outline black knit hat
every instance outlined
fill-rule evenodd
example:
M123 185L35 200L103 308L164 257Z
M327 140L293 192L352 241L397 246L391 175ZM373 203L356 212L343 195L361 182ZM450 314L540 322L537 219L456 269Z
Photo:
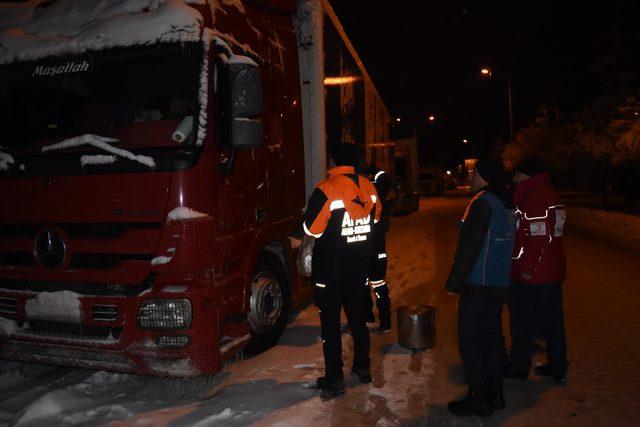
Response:
M544 164L540 158L534 157L527 157L517 164L516 169L515 167L516 172L520 172L525 174L531 176L544 172L545 168Z
M354 144L350 143L340 142L332 145L330 151L331 156L336 166L351 166L355 167L357 163L358 159L358 152L357 148Z
M480 176L487 182L492 185L496 185L500 186L505 184L505 171L502 163L494 159L489 157L479 159L476 165L476 168Z

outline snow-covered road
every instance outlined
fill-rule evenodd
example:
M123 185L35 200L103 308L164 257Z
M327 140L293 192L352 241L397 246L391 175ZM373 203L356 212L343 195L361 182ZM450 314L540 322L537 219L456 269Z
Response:
M288 326L278 346L261 355L233 363L211 383L202 385L198 397L179 397L180 383L165 384L130 375L63 368L0 362L0 425L37 426L41 425L226 426L254 425L263 426L333 425L337 426L386 425L588 425L640 425L640 372L637 368L640 346L636 337L640 322L637 255L586 236L570 235L567 242L570 270L566 291L567 324L571 365L569 385L563 387L531 375L530 381L509 380L505 383L508 408L487 419L454 419L446 410L446 402L465 393L455 333L457 299L444 293L443 285L454 251L458 219L464 207L466 196L456 192L441 197L422 200L420 212L394 220L389 240L389 280L394 308L406 304L426 303L438 307L436 349L413 354L395 344L395 333L381 336L372 335L372 354L373 384L363 385L349 379L346 396L323 402L311 385L323 371L317 310L311 305L300 312ZM345 345L345 367L349 367L351 358L350 337L343 334Z

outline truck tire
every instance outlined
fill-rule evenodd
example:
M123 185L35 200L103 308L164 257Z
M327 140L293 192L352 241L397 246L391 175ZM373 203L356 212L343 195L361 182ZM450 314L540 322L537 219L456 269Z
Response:
M286 325L289 313L290 302L287 276L278 257L269 253L263 253L258 260L251 287L250 306L248 317L251 328L251 340L246 349L247 353L255 354L265 351L277 343Z

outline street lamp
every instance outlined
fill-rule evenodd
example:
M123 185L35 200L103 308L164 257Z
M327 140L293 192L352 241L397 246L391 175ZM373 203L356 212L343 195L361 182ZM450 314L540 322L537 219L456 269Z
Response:
M466 139L464 139L462 140L464 144L468 144L466 143L470 142Z
M509 142L513 142L513 118L512 99L511 78L509 74L501 73L506 76L507 82L508 98L509 120ZM482 67L480 71L482 77L488 78L492 77L493 73L492 69L489 67Z
M403 120L399 117L398 117L394 120L398 123L399 123Z
M430 115L429 117L428 115L428 119L430 122L434 122L436 118L434 115Z

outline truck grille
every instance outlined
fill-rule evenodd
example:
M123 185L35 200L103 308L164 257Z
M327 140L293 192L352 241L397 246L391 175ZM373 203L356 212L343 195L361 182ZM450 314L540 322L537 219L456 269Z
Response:
M17 300L14 298L0 298L0 313L7 314L12 314L17 315L18 310L17 309Z
M158 230L162 227L162 223L98 223L92 224L72 223L66 224L0 224L0 238L31 238L35 237L36 233L43 228L54 226L62 230L71 238L106 239L111 239L121 237L127 230L134 229L147 229Z
M24 334L56 338L82 340L103 341L118 339L122 333L123 328L119 327L91 326L56 322L30 321L29 328L22 332Z
M104 270L115 268L121 261L150 261L154 255L142 254L82 254L74 254L71 258L69 269ZM0 252L0 265L19 267L34 267L37 265L32 253L28 252Z
M36 265L36 263L32 253L30 252L0 252L0 265L12 266L17 267L31 267Z
M27 342L23 342L11 340L7 342L0 347L0 357L11 360L48 363L93 369L99 368L108 369L119 371L132 371L136 366L133 362L123 355L102 350L90 350L86 348L74 348L66 346L54 346L50 344L42 344Z
M103 223L87 224L79 223L57 224L0 224L0 242L4 239L20 243L19 249L5 245L0 251L0 266L35 268L38 265L33 253L36 238L40 230L52 227L61 230L67 236L72 255L69 264L69 269L98 270L105 270L117 267L120 263L128 261L149 261L154 258L155 246L143 247L133 253L126 254L120 253L96 253L86 249L88 242L95 241L96 246L100 245L102 241L109 241L110 247L114 247L114 243L135 236L136 241L155 241L162 227L162 223L151 223ZM84 248L82 252L73 249L75 240L83 241Z
M93 320L98 321L103 321L108 322L117 320L118 314L118 310L117 306L113 305L93 305L92 310Z

